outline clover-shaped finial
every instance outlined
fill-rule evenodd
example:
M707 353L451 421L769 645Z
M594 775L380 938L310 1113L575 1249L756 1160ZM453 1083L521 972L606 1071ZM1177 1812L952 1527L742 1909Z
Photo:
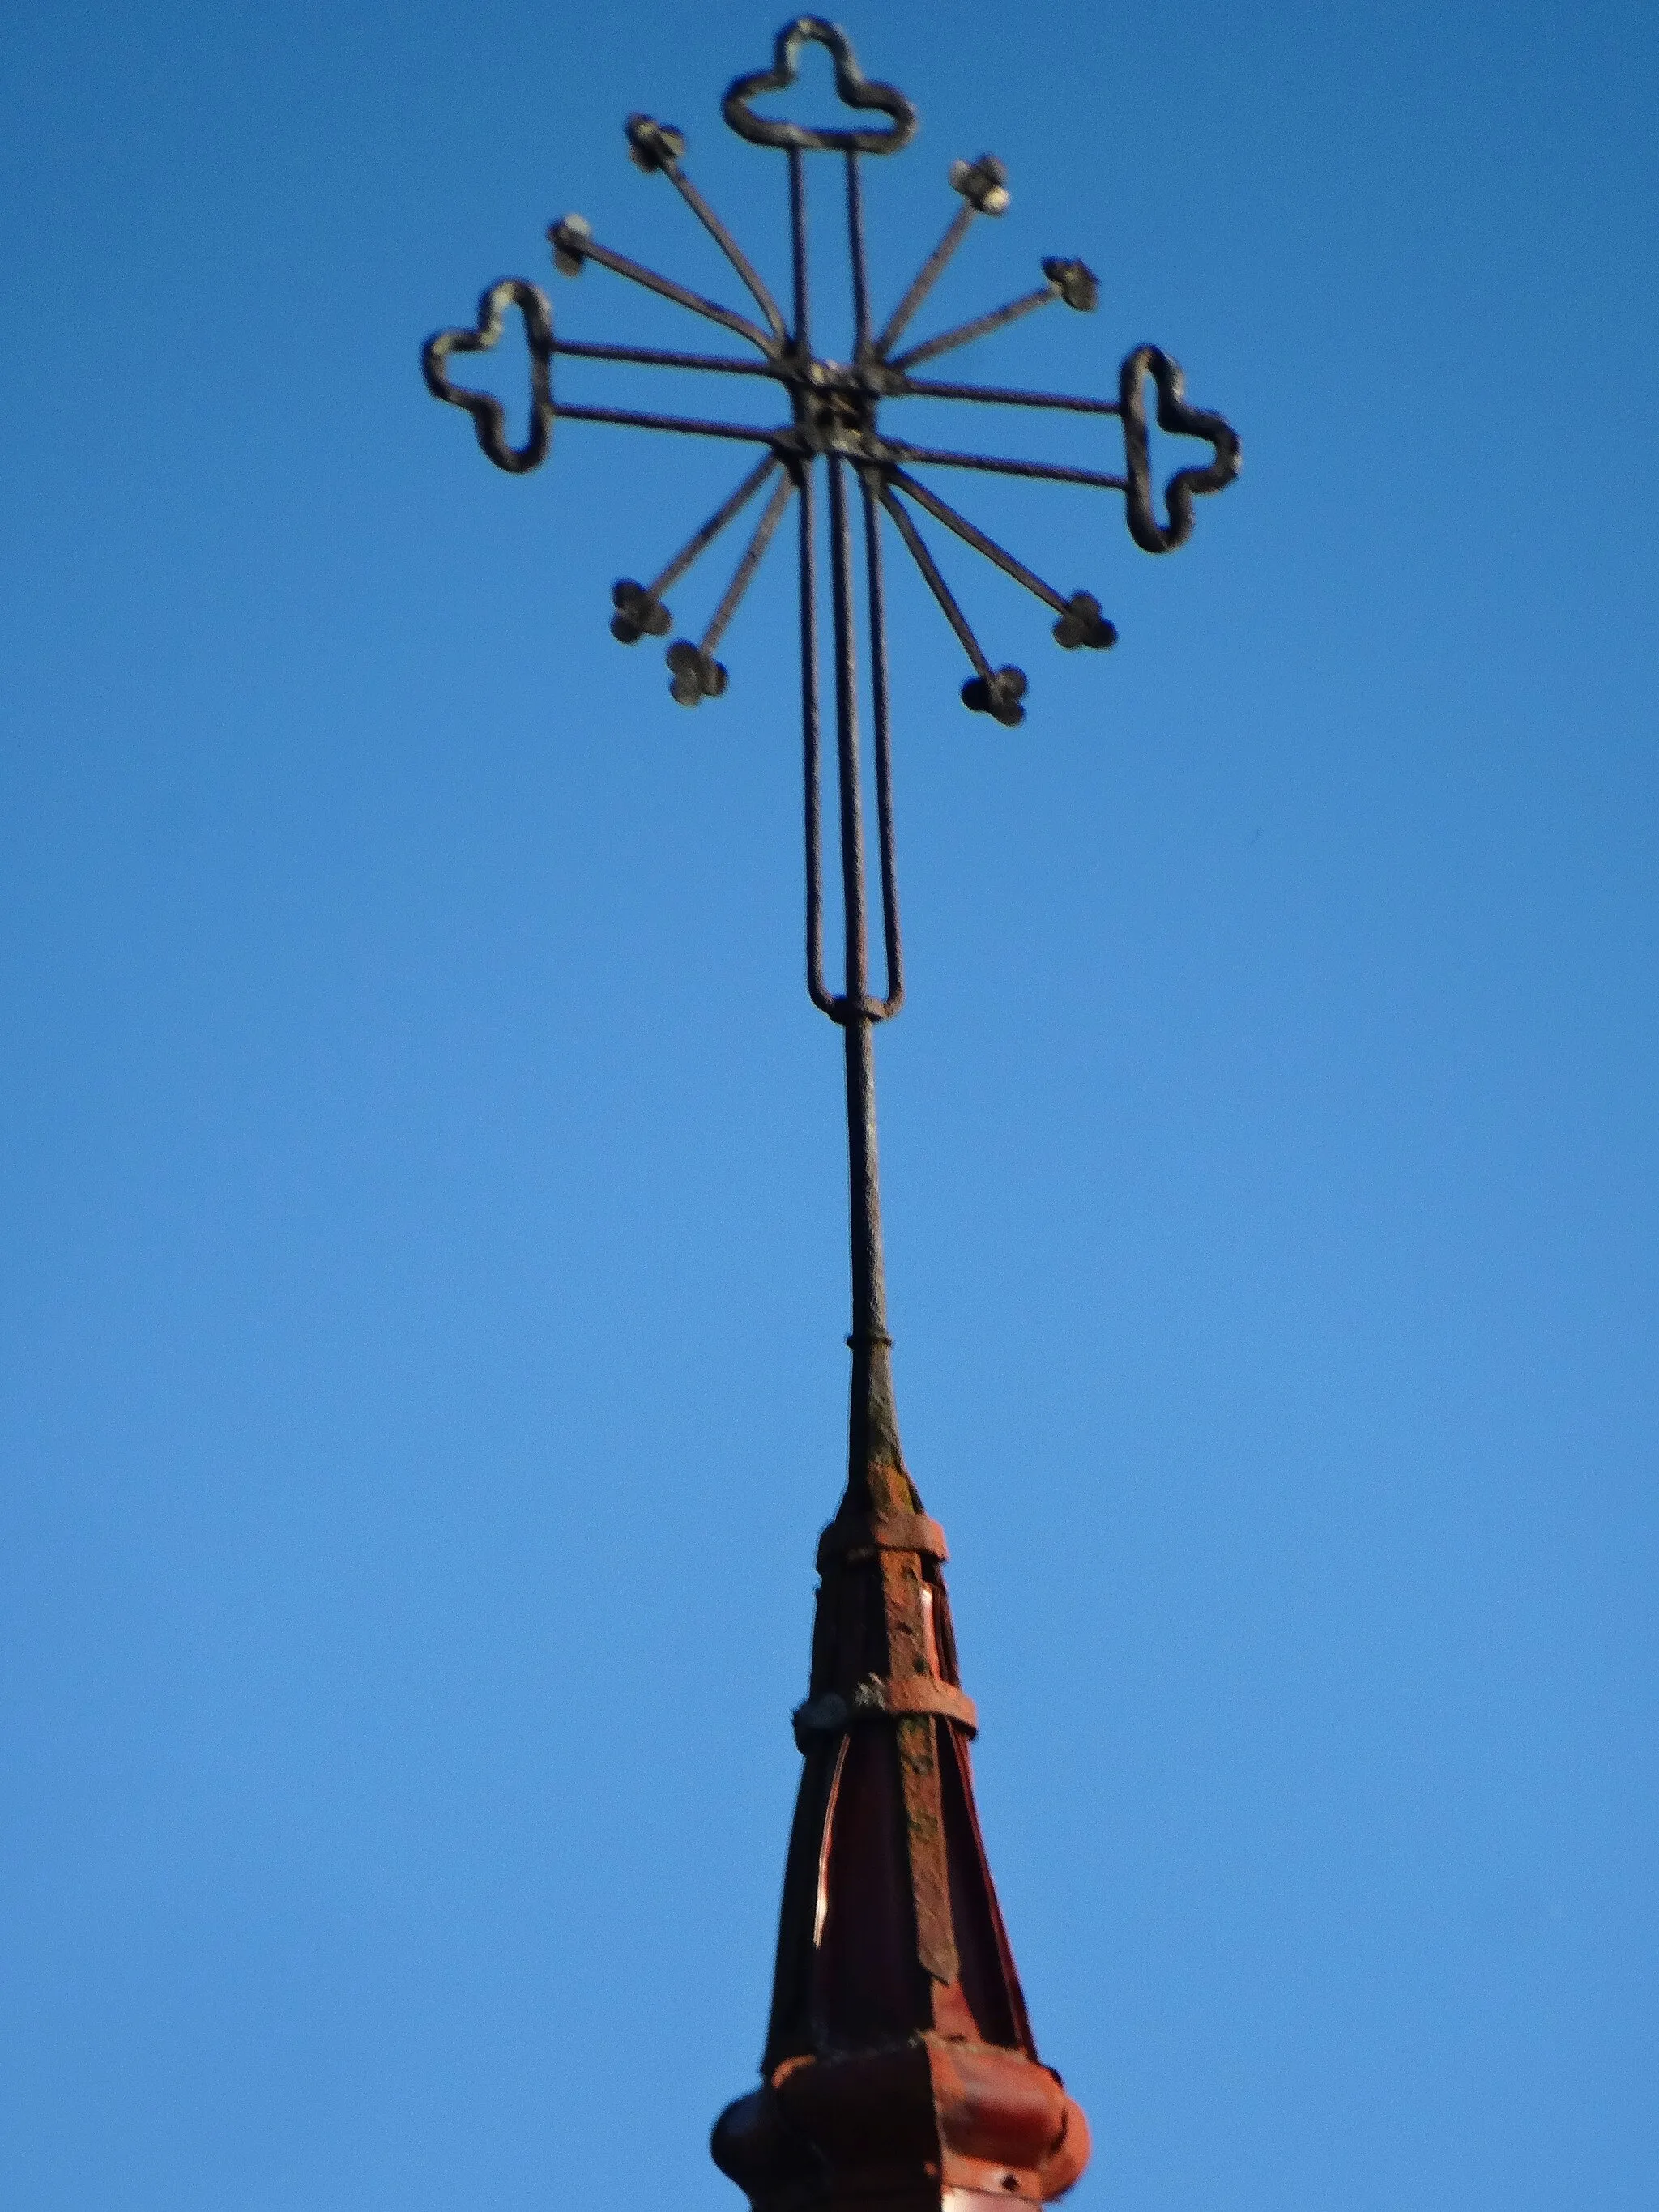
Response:
M1184 544L1192 532L1194 497L1218 491L1237 478L1242 463L1239 435L1219 414L1191 407L1185 400L1184 373L1178 363L1156 346L1142 345L1124 359L1120 374L1120 404L1128 471L1126 495L1127 521L1136 544L1147 552L1164 553ZM1160 525L1154 507L1143 386L1150 374L1158 389L1157 421L1164 431L1207 440L1215 456L1207 468L1179 470L1164 488L1169 523Z
M680 640L669 647L665 659L672 672L671 696L682 706L696 707L704 699L721 696L729 682L727 669L711 653L689 640Z
M611 632L620 643L633 644L647 635L665 636L672 624L670 611L649 587L632 579L622 579L613 586L612 602L616 611L610 621Z
M1116 643L1118 634L1115 625L1103 615L1098 599L1086 591L1080 590L1073 593L1053 626L1053 635L1062 647L1071 651L1082 647L1103 651Z
M422 370L428 387L434 397L470 411L479 446L494 465L508 472L525 473L538 466L547 455L554 416L550 367L554 344L551 304L539 288L522 278L506 278L485 289L480 299L476 327L442 331L428 340L422 352ZM514 448L505 436L505 410L493 395L455 387L449 381L446 365L451 354L492 350L503 332L508 307L516 305L522 314L531 360L531 420L525 446Z
M793 150L824 150L883 155L901 151L915 135L920 120L914 105L896 87L865 78L847 33L824 18L803 15L777 33L772 67L738 77L729 87L721 103L724 118L732 129L750 143ZM748 104L755 95L788 89L797 82L799 52L804 43L824 46L833 59L837 94L848 109L878 111L893 118L888 129L823 129L757 117Z
M1016 727L1024 720L1025 711L1021 702L1028 689L1028 680L1024 672L1015 665L1008 665L968 679L961 688L962 701L973 711L987 713L1005 726Z

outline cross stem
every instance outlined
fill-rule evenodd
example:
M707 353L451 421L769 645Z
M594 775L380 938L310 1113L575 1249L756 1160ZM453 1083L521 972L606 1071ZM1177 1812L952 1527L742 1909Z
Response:
M839 1012L844 1039L848 1147L853 1368L849 1414L849 1489L861 1492L871 1468L884 1464L902 1465L887 1327L880 1200L872 1030L881 1011L870 1001L852 538L843 460L828 456L836 684L837 760L845 940L844 988Z

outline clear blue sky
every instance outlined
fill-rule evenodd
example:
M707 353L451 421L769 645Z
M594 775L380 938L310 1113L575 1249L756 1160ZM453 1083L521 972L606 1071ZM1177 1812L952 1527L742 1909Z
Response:
M624 159L621 119L643 107L684 125L694 171L769 270L781 271L781 164L730 139L716 112L727 77L763 62L782 9L158 3L14 14L6 36L0 166L11 390L5 443L3 2199L9 2212L492 2212L672 2203L738 2212L705 2131L753 2077L795 1767L816 1534L842 1471L847 1323L837 1041L801 988L790 558L775 557L723 653L732 688L691 717L668 700L659 658L605 629L617 575L646 575L732 476L729 459L580 424L538 476L510 480L421 386L418 347L518 270L547 283L550 217L578 209L604 236L696 282L718 282L690 216ZM1100 312L1057 312L988 347L974 366L1109 392L1121 354L1145 339L1245 441L1239 487L1201 510L1192 544L1167 562L1137 552L1114 501L1064 489L975 501L1068 588L1089 585L1120 623L1110 656L1060 655L1040 612L988 574L953 569L1006 659L1032 676L1017 732L963 712L956 648L908 583L895 592L902 860L913 997L879 1057L900 1409L915 1471L945 1522L985 1824L1043 2050L1092 2117L1079 2212L1650 2212L1659 2198L1655 2094L1655 454L1656 26L1650 8L861 6L843 16L864 61L915 94L924 130L871 187L890 300L951 204L944 171L988 146L1007 161L1014 204L972 242L948 299L965 312L1028 280L1036 257L1080 253L1100 272ZM644 331L646 319L597 272L555 293L569 335Z

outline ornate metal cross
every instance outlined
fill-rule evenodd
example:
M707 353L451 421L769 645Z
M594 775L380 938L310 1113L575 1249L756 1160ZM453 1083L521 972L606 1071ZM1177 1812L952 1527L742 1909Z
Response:
M1091 592L1055 589L912 472L977 471L1121 493L1131 536L1147 552L1170 551L1191 533L1194 496L1219 490L1238 473L1239 440L1221 416L1188 405L1181 368L1158 347L1139 346L1121 362L1115 399L934 380L923 366L1052 303L1094 311L1097 279L1080 259L1044 258L1040 284L1000 307L908 347L904 334L977 218L1001 216L1011 204L1005 168L992 155L952 163L948 179L962 204L902 299L874 331L865 258L861 162L908 146L919 118L896 88L865 78L846 34L821 17L800 16L778 33L771 67L736 79L721 104L733 131L787 156L793 256L788 315L685 172L684 133L641 113L624 126L633 161L668 180L722 250L757 312L723 306L601 244L574 214L550 226L555 265L566 276L599 265L720 326L750 351L711 354L558 338L547 294L524 278L503 278L483 292L474 328L442 331L426 343L423 372L434 396L469 410L481 448L499 468L523 474L546 459L556 416L728 441L763 450L731 495L650 580L615 584L611 632L625 645L670 633L669 592L743 511L766 495L745 550L701 635L667 646L672 696L688 708L723 694L729 675L715 653L793 501L798 522L808 994L844 1034L850 1185L853 1362L848 1491L823 1538L809 1697L793 1717L805 1766L788 1856L763 2084L720 2116L714 2155L763 2212L849 2206L884 2212L1048 2199L1069 2186L1088 2158L1087 2124L1036 2054L978 1829L967 1746L976 1720L959 1678L942 1569L946 1547L903 1465L893 1393L882 1254L872 1033L904 997L891 790L883 518L914 561L971 664L962 700L1011 728L1024 720L1027 678L1016 665L993 665L931 552L917 517L930 518L1046 603L1062 648L1109 648L1118 635ZM882 405L911 397L1120 419L1123 473L917 445L887 434ZM556 401L551 364L557 355L769 380L787 398L788 420L765 426ZM815 351L811 325L805 155L842 156L854 318L848 361ZM823 959L817 477L826 474L844 954L841 991L826 984ZM852 485L860 509L885 992L870 990ZM529 433L515 448L496 398L451 382L453 356L495 347L516 306L529 343ZM791 87L805 44L827 48L848 122L816 129L757 114L756 99ZM1169 479L1161 520L1151 475L1145 392L1151 380L1159 428L1208 442L1211 459Z

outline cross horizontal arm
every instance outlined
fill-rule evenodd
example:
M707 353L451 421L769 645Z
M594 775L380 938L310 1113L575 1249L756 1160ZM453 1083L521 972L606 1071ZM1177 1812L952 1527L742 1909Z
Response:
M1119 416L1122 410L1120 403L1072 395L1031 392L1019 389L983 386L907 378L904 385L887 396L895 398L911 396L969 401Z
M1060 298L1060 291L1047 283L1042 287L977 319L949 331L896 358L890 366L902 370L969 343L992 332Z
M1069 610L1069 598L1048 584L945 501L902 470L894 470L889 481L920 504L955 534L1062 616Z
M559 355L631 363L740 374L776 380L779 373L771 363L659 349L556 338L552 351Z
M1064 465L1005 459L934 449L890 440L884 441L888 453L896 459L923 465L965 468L1038 480L1072 483L1092 488L1127 490L1127 480L1121 476Z
M790 434L784 431L630 410L558 403L555 410L560 417L690 434L775 446L779 440Z
M574 218L566 218L550 227L549 234L558 265L574 275L590 259L681 306L715 321L753 343L769 359L780 350L780 343L744 316L650 270L595 240L588 230Z

